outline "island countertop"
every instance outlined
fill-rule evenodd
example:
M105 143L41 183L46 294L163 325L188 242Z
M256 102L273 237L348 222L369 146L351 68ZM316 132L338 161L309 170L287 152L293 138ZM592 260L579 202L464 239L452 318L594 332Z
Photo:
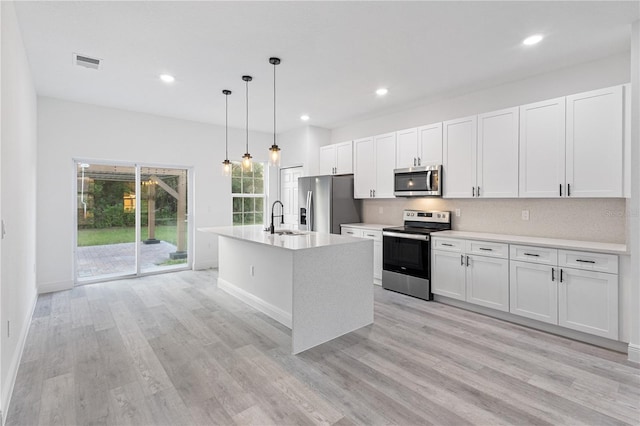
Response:
M271 234L261 226L257 225L251 225L249 226L235 226L198 228L198 231L211 233L240 240L291 250L302 250L335 245L352 244L357 244L367 240L342 235L303 231L293 231L301 234L287 235L283 235Z

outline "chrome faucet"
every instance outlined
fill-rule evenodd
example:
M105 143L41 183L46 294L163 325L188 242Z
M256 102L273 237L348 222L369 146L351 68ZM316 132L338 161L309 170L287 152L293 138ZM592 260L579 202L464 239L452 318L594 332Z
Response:
M274 234L275 230L274 223L274 219L275 217L279 217L282 219L281 220L280 224L284 224L284 207L282 202L278 200L277 200L272 204L271 215L271 223L269 229L271 234ZM281 205L282 213L283 214L274 216L274 210L275 206L278 202Z

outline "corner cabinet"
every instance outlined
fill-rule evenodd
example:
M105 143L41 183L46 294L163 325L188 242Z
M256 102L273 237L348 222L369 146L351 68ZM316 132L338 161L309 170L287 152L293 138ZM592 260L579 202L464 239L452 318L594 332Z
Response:
M352 141L335 144L320 147L319 156L319 173L322 175L345 174L353 173L353 145Z
M354 196L359 199L368 198L394 198L393 190L396 147L396 132L360 139L354 141Z

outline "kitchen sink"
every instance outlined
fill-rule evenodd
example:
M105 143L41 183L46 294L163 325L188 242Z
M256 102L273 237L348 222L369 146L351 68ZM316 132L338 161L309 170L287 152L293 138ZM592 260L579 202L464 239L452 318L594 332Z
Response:
M289 236L295 236L306 235L307 233L308 232L303 232L292 230L278 230L274 232L274 235Z

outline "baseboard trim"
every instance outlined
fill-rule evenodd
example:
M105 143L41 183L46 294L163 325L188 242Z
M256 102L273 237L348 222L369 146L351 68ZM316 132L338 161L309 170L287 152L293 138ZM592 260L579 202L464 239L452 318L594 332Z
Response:
M219 266L218 265L217 261L205 261L203 262L194 262L193 266L193 270L203 270L216 268Z
M61 282L41 283L37 285L38 290L38 294L42 294L72 289L74 287L74 283L71 281L59 281Z
M218 288L226 292L242 301L257 310L263 313L282 324L291 329L292 327L292 315L277 307L253 295L221 278L217 279Z
M2 406L2 413L1 422L2 426L5 424L7 415L9 411L12 395L17 377L18 371L24 350L28 334L38 298L38 294L35 295L31 305L31 308L28 312L28 316L24 323L25 325L20 332L17 349L9 366L7 377L9 378L2 393L3 397Z
M629 343L628 348L628 360L635 363L640 363L640 345L636 345L631 343Z

